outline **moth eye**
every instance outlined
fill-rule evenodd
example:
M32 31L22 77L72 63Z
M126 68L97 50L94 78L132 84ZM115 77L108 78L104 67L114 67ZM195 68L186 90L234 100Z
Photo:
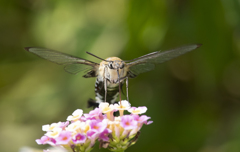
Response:
M124 64L121 64L123 65L119 68L122 69L124 68Z
M109 63L109 68L112 69L113 69L112 62Z

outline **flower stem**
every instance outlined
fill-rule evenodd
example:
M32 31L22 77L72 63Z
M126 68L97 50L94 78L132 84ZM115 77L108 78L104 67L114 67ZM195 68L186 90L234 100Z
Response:
M74 146L71 146L72 151L75 152L76 152L74 148Z

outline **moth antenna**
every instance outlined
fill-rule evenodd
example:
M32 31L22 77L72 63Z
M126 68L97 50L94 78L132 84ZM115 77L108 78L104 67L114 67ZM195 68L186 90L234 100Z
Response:
M109 61L103 59L89 52L85 52L88 54L99 59L104 61L109 62Z

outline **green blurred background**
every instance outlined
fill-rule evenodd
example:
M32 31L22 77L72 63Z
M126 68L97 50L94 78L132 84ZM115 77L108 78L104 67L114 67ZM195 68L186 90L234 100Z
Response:
M240 4L240 0L91 0L15 0L7 1L1 0L0 5L0 117L0 152L15 152L24 146L34 147L40 149L47 148L36 144L35 139L39 138L44 134L41 130L42 125L65 120L75 109L80 108L87 113L90 109L86 108L86 101L94 96L94 78L86 79L82 78L83 73L72 75L65 72L62 67L42 59L24 50L25 46L38 46L53 49L97 62L101 61L86 54L85 50L104 58L112 56L117 56L125 60L129 60L154 51L169 49L188 44L197 43L204 44L199 49L178 58L157 66L155 70L141 75L129 81L129 91L130 101L133 106L147 106L148 110L146 114L152 117L154 123L148 126L144 126L137 144L126 151L192 152L240 152L240 146ZM107 151L96 146L93 151Z

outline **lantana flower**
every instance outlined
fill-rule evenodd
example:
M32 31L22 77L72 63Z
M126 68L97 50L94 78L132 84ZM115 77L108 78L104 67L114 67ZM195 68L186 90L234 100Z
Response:
M79 109L75 110L72 114L73 115L68 116L67 120L70 121L75 121L81 118L82 114L83 114L83 110Z
M35 140L39 144L48 144L52 146L59 147L64 147L66 150L74 152L90 152L97 141L100 141L99 147L106 148L112 151L123 151L127 149L131 145L135 144L139 136L141 127L145 124L147 125L152 123L152 121L148 121L150 117L143 115L138 115L145 113L148 109L145 107L132 107L128 101L124 100L116 104L100 103L99 108L96 108L87 114L83 114L83 111L80 109L75 110L72 115L68 116L66 122L61 122L55 123L48 125L43 125L42 130L47 132L40 139ZM119 110L120 116L114 116L114 112L118 112ZM130 112L131 114L124 115L124 111Z
M131 106L131 105L128 101L124 100L120 101L118 104L114 104L115 109L119 111L121 117L122 115L123 117L124 111L124 110L128 110Z
M139 108L135 107L132 107L128 109L128 113L129 112L133 114L142 114L146 112L147 110L148 109L144 106L142 107L137 107Z

